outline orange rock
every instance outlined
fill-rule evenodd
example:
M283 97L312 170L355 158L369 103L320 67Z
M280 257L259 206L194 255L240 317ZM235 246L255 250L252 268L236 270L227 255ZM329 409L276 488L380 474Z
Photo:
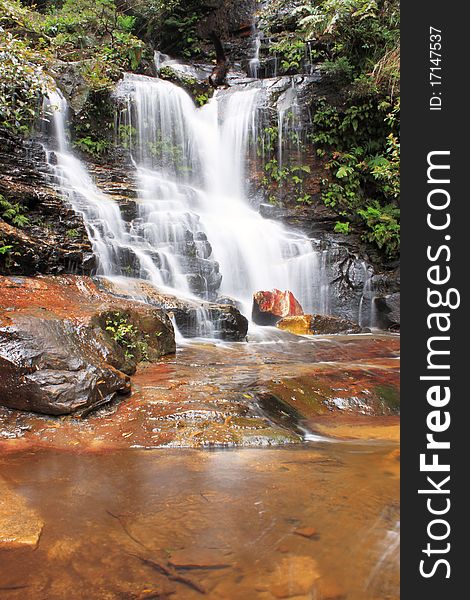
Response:
M300 304L293 294L293 293L287 290L283 292L277 289L269 291L260 291L255 293L253 297L253 306L252 317L254 322L260 325L273 325L282 318L290 316L303 315L303 310Z
M311 594L320 576L317 563L315 560L307 556L295 556L283 558L280 562L275 573L273 575L270 591L275 597L280 599Z
M299 316L289 316L284 318L275 325L280 329L287 331L294 334L301 335L311 334L311 323L312 315L301 315Z
M311 538L317 535L317 531L315 528L311 527L306 527L304 528L300 528L295 530L294 533L303 537L307 538Z

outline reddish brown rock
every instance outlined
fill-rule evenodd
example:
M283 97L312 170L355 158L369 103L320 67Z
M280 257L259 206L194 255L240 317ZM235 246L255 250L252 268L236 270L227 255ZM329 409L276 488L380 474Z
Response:
M283 318L304 315L303 310L300 304L291 291L282 291L275 289L270 291L260 291L255 293L253 297L253 301L252 318L254 322L260 325L274 325Z
M0 403L7 407L54 415L61 415L77 412L84 413L114 399L116 395L130 392L129 375L135 371L137 362L142 360L155 361L161 356L175 351L174 331L170 320L164 312L144 304L118 299L99 291L89 278L73 276L27 278L23 277L0 277Z
M315 528L311 527L307 527L303 528L299 528L294 531L294 533L298 535L309 539L318 536L317 531Z

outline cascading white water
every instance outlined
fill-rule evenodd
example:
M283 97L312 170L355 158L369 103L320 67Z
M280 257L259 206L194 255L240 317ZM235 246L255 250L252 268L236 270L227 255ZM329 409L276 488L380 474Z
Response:
M259 75L260 67L261 63L260 62L261 36L259 32L256 32L254 39L254 56L249 60L248 69L250 77L256 78L257 79Z
M118 204L100 190L94 183L84 164L72 154L67 138L66 120L67 116L67 102L59 90L50 91L45 101L45 114L52 115L56 148L46 150L47 160L53 182L74 208L82 216L98 262L97 273L105 276L133 274L150 281L156 285L164 286L172 282L174 271L171 255L157 254L149 241L139 235L135 230L135 225L129 228L122 218Z
M362 293L359 304L358 313L358 324L363 327L376 328L377 326L377 309L375 297L375 294L372 287L372 282L373 272L364 260L362 265L364 281Z
M219 91L207 105L198 109L184 90L166 81L128 73L118 88L117 95L125 100L124 122L136 135L130 150L137 167L140 191L139 214L142 225L139 234L158 250L163 243L172 251L176 267L189 281L195 272L207 285L203 291L232 296L242 301L249 315L253 291L272 288L291 289L308 311L319 310L325 305L323 287L317 283L321 280L321 255L307 237L288 230L278 223L263 218L249 206L246 196L245 162L251 143L257 139L260 107L264 99L264 88L255 86L240 90ZM193 245L194 256L185 255L184 248Z
M132 276L148 280L157 287L171 288L176 294L195 294L208 299L229 295L241 301L245 314L250 317L252 293L259 290L276 288L292 290L307 311L327 310L328 285L324 286L325 272L321 253L306 236L290 231L277 222L265 219L249 205L246 195L246 158L259 134L259 113L264 101L264 88L257 86L220 92L203 108L197 109L188 94L180 88L164 80L128 74L118 87L117 94L127 102L124 117L139 195L135 217L130 223L123 220L117 202L98 188L84 165L70 150L66 129L67 103L59 91L51 91L45 103L54 125L55 147L47 150L49 170L55 184L77 212L82 215L98 261L97 273L106 276ZM213 327L202 306L200 332L210 337Z

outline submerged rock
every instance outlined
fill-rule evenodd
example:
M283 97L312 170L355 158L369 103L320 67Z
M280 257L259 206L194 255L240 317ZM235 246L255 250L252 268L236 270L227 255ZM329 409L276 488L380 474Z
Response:
M26 501L22 496L11 490L4 480L0 477L0 550L8 550L27 549L34 550L37 548L44 524L37 513L33 509L29 508Z
M14 278L2 277L0 283L0 403L7 407L54 415L87 412L112 400L119 394L126 394L130 391L129 374L135 372L137 362L141 360L155 361L161 356L175 351L173 326L167 315L157 309L139 303L116 299L99 291L87 277L62 277Z
M313 334L350 334L363 332L363 328L352 321L329 315L314 314L312 315L288 316L277 322L276 326L280 329L287 331L291 333L300 335Z
M303 315L303 309L291 291L282 291L275 289L271 291L260 291L255 293L253 297L253 303L252 318L255 323L259 325L274 325L284 317L297 316Z

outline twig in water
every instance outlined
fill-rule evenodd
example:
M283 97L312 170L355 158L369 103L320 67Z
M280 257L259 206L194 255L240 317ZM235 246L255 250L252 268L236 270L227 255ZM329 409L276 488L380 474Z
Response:
M196 591L201 594L206 594L205 589L197 583L183 576L178 573L168 565L162 564L150 559L140 556L136 554L128 553L129 555L134 557L140 560L144 564L152 568L158 572L166 576L169 580L173 581L178 582Z
M113 513L107 509L106 510L107 514L111 515L110 516L118 521L126 535L133 541L142 547L147 550L149 550L140 540L133 536L129 530L127 528L125 524L120 516Z

